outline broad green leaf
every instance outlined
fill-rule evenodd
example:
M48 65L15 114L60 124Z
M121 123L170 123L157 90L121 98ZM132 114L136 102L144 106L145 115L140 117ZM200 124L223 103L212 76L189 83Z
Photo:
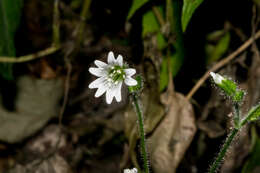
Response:
M206 64L209 64L216 61L224 55L228 49L228 48L230 44L230 33L228 32L226 32L219 40L216 45L208 44L205 46L206 56L207 54Z
M164 48L168 45L167 44L164 37L163 36L160 31L160 25L157 20L152 10L150 10L143 15L142 25L143 29L142 32L142 36L145 37L145 36L150 34L155 33L157 34L157 41L158 49L162 50Z
M175 53L171 58L172 75L174 77L176 76L180 69L183 63L183 57L181 57L181 55L177 53Z
M183 35L181 23L181 2L179 1L173 1L171 5L167 0L169 6L168 8L172 5L172 9L168 9L168 11L174 13L171 15L167 15L170 17L169 22L170 20L171 29L171 33L176 36L176 41L172 44L173 48L172 49L168 49L171 51L169 56L170 60L170 64L172 75L172 77L175 77L181 68L182 65L184 60L184 56L185 50L184 52ZM167 65L165 65L165 67L160 68L163 70L160 75L164 79L161 79L160 84L160 88L161 92L166 86L165 85L166 82L168 85L168 66L167 58L164 58L167 63ZM162 69L167 68L167 77L164 77L162 76L166 76L165 70Z
M151 10L147 11L143 16L142 23L143 30L142 31L142 35L144 38L147 34L152 33L159 32L160 30L160 26L152 11L153 10Z
M0 0L0 51L0 56L10 56L14 57L16 55L15 50L15 46L14 41L15 33L18 27L20 21L22 2L24 1L20 0ZM9 79L9 80L13 78L12 71L12 64L3 63L1 64L0 65L0 73L5 79Z
M168 86L169 78L168 65L168 61L167 57L164 57L161 65L160 78L160 91L162 91ZM178 58L178 54L177 53L173 53L170 57L170 62L172 73L172 77L175 77L179 71L182 65L182 59Z
M162 91L167 87L169 79L168 74L168 62L167 58L163 58L162 65L161 63L160 78L160 84L159 82L160 86L159 87L160 91Z
M129 20L139 8L141 8L144 4L148 2L150 0L133 0L133 2L127 17L127 20Z
M182 18L181 16L182 24L182 28L183 32L185 32L188 24L194 12L197 8L203 1L204 0L184 0L183 4L182 13Z

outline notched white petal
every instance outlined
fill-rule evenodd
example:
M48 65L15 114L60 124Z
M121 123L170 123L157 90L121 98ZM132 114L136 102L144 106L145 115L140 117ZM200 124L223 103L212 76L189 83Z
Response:
M101 86L101 84L95 94L95 97L99 97L105 93L107 89L108 88L104 85Z
M123 65L123 57L120 55L118 55L117 60L116 59L117 65L118 65L122 67Z
M114 55L114 54L111 50L108 55L108 64L114 64L116 61Z
M129 68L124 70L127 76L131 77L132 76L136 73L136 70L132 68Z
M130 77L126 77L124 81L126 85L130 86L134 86L137 85L137 81L134 79Z
M97 60L94 61L94 62L96 66L100 68L104 68L107 67L107 64L101 61Z
M95 68L91 67L90 69L89 67L89 72L94 75L98 77L101 77L106 75L106 71L103 69L99 68Z
M120 102L121 100L121 92L122 82L120 82L116 87L116 93L114 94L117 102Z
M102 77L100 78L99 78L90 83L89 86L90 89L95 88L99 88L100 85L104 85L105 79L106 78Z
M106 100L107 104L111 104L114 96L112 90L113 89L108 89L106 93Z

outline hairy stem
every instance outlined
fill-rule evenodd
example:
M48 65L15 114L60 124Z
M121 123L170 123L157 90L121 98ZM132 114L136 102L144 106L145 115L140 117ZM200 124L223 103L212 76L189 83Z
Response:
M143 115L142 111L140 107L140 103L138 99L136 94L132 94L133 104L133 105L135 108L138 120L139 129L140 135L141 153L143 158L143 167L145 171L145 173L149 173L149 165L148 161L146 145L145 140L144 122Z
M235 128L239 128L240 116L240 107L238 103L234 103L234 122Z
M215 173L220 165L227 151L230 146L231 143L239 130L239 129L234 128L230 133L227 138L218 155L213 164L210 168L209 173Z

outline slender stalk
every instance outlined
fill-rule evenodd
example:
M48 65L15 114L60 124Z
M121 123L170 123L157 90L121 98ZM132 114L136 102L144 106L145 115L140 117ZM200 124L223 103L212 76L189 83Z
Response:
M156 6L153 6L152 8L153 12L157 19L161 27L165 25L165 23L164 19L159 10Z
M234 128L229 135L226 140L217 157L213 164L210 168L209 173L215 173L217 170L226 153L228 148L229 148L231 143L239 130L239 129Z
M82 9L81 14L80 16L82 21L80 23L79 29L77 35L78 38L77 39L78 43L77 41L77 45L78 45L82 42L83 36L82 36L84 32L85 26L85 24L89 10L92 0L84 0L83 6Z
M240 108L238 103L234 103L233 108L234 106L234 122L235 128L239 128L240 116Z
M60 46L53 46L51 47L50 47L35 53L23 56L17 57L18 58L14 57L6 57L4 56L0 57L0 62L11 63L21 63L33 60L39 58L49 55L59 50L60 48Z
M149 165L148 161L146 145L145 140L145 139L144 122L142 110L141 110L139 101L136 94L133 93L132 96L133 101L133 105L135 108L138 119L138 123L139 127L141 148L141 152L143 159L143 167L145 171L145 173L149 173Z
M55 0L54 2L53 21L53 45L55 46L59 46L60 44L60 22L59 18L60 20L59 5L59 0Z

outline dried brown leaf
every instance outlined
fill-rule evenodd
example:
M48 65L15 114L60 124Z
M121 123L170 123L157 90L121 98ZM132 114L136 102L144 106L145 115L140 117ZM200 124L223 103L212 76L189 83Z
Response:
M170 96L167 92L168 104L167 107L169 108L168 112L155 130L152 135L149 139L149 147L151 162L151 167L155 173L171 173L175 172L175 171L178 166L191 142L196 131L195 121L193 109L191 104L185 98L182 94L177 93L175 94L171 93Z

